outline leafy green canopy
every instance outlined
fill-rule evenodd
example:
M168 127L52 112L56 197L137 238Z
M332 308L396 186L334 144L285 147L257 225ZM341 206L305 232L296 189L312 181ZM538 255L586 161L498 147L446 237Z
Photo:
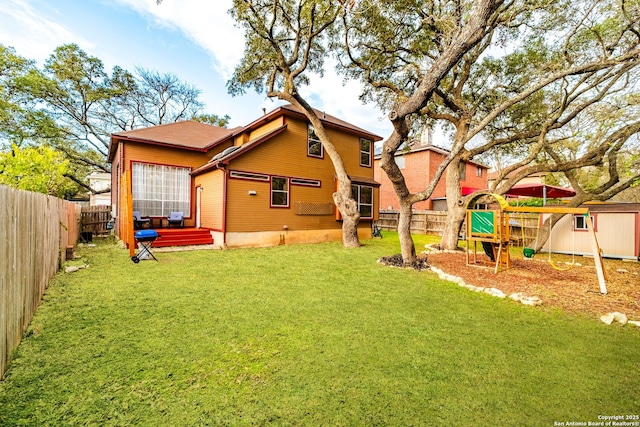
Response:
M72 170L69 160L65 159L61 152L45 146L20 148L14 144L10 152L0 153L0 184L5 185L22 190L38 192L62 198L74 195L78 190L78 186L71 180L67 176Z
M109 76L101 60L88 54L74 44L58 46L40 70L33 61L21 57L11 48L0 45L0 151L8 152L13 143L18 147L35 146L47 146L56 151L71 164L65 173L80 186L90 191L85 178L92 170L109 171L107 158L111 133L178 121L191 119L219 126L227 126L230 117L203 113L204 104L199 100L200 90L179 80L176 76L138 68L132 73L116 65Z
M340 2L328 0L321 1L303 0L299 1L287 0L268 0L256 1L234 0L230 14L245 30L245 48L244 55L227 86L230 94L240 94L251 88L259 93L267 92L267 96L275 96L275 92L283 92L296 93L296 86L309 84L308 73L323 74L324 59L328 54L328 40L333 30L333 24L340 10Z

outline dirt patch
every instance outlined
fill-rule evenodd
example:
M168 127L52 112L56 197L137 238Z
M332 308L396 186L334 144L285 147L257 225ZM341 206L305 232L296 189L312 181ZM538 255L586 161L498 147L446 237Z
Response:
M404 265L402 255L400 254L391 256L385 257L380 258L379 262L384 265L402 268L411 268L420 271L428 270L430 267L427 261L426 256L419 256L410 266Z
M579 256L575 257L575 265L565 271L560 271L552 267L547 258L547 254L539 254L531 259L516 255L512 255L512 268L494 274L493 265L485 254L478 254L478 258L487 268L466 265L466 256L464 252L458 253L428 253L428 263L449 274L462 277L466 283L477 286L498 288L507 295L520 292L530 296L537 296L541 298L544 306L560 308L566 312L584 313L598 317L609 312L624 312L630 320L640 320L640 262L604 259L607 292L604 296L600 291L593 259ZM564 269L573 259L569 256L553 255L553 263Z

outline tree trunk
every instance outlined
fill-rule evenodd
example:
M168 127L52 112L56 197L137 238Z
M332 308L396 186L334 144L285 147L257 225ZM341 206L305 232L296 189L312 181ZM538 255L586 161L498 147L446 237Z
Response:
M332 162L338 181L338 189L333 195L334 202L342 217L342 231L343 245L348 248L353 248L361 246L358 235L358 226L360 215L357 202L353 198L351 185L351 181L339 152L328 136L323 123L309 104L297 94L281 93L278 97L291 103L304 113L313 126L315 131L323 146L325 152Z
M534 249L536 253L539 252L548 240L552 232L552 225L554 226L566 214L553 214L546 219L539 229L536 239L528 246Z
M461 199L460 178L460 165L462 164L459 158L455 158L448 166L446 174L446 192L448 212L440 245L442 250L454 250L458 249L458 238L462 224L465 218L466 208L464 204L461 205L457 202Z
M460 233L466 214L466 209L464 205L454 204L453 208L449 207L449 211L446 220L440 245L442 250L455 250L459 249L458 244L458 240Z
M343 246L347 248L356 248L361 246L358 235L358 225L360 217L357 204L351 195L351 184L349 180L348 184L340 182L338 190L333 195L334 201L342 216L342 236Z
M416 257L415 245L411 235L411 224L413 211L412 210L412 204L401 200L398 225L398 232L403 262L406 265L412 264Z

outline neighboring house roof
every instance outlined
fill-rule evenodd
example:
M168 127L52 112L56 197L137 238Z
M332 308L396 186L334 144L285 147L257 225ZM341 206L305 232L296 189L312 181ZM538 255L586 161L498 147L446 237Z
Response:
M502 171L491 171L493 172L489 172L488 177L489 181L491 181L497 179L501 172ZM509 178L515 175L521 171L522 170L528 167L529 166L522 166L507 174L505 178ZM549 172L537 172L527 175L527 177L542 177L546 176Z
M426 151L431 151L439 154L446 157L450 154L450 150L430 144L426 145L422 145L419 141L414 141L409 145L409 149L403 148L402 147L394 153L394 157L398 157L410 154ZM471 160L466 163L468 163L480 167L484 169L489 169L489 167L480 163ZM381 159L382 155L382 151L381 147L378 153L377 151L373 159L377 160Z
M640 212L640 203L626 202L601 202L591 201L580 206L589 208L589 211L593 213L604 212L616 213L629 212Z
M234 135L234 133L242 128L227 129L208 124L192 121L183 121L138 129L112 134L109 156L109 161L113 160L116 147L114 143L116 139L132 141L157 145L170 146L190 150L206 152L212 147L226 140Z

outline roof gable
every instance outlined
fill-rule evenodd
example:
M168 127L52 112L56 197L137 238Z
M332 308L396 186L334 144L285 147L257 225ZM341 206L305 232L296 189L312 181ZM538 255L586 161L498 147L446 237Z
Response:
M109 160L111 160L115 151L116 140L133 141L158 145L171 146L184 149L200 151L206 151L212 147L230 138L239 128L229 129L189 120L127 131L112 134Z
M198 175L210 170L217 168L220 165L225 165L235 158L263 143L271 139L284 131L288 126L285 124L244 144L240 145L234 145L217 154L206 164L191 172L192 175Z
M359 127L317 109L313 109L318 117L327 127L354 134L376 141L383 140L381 137ZM246 126L243 131L252 129L276 118L282 115L298 118L308 122L306 115L292 104L286 104L275 109Z

